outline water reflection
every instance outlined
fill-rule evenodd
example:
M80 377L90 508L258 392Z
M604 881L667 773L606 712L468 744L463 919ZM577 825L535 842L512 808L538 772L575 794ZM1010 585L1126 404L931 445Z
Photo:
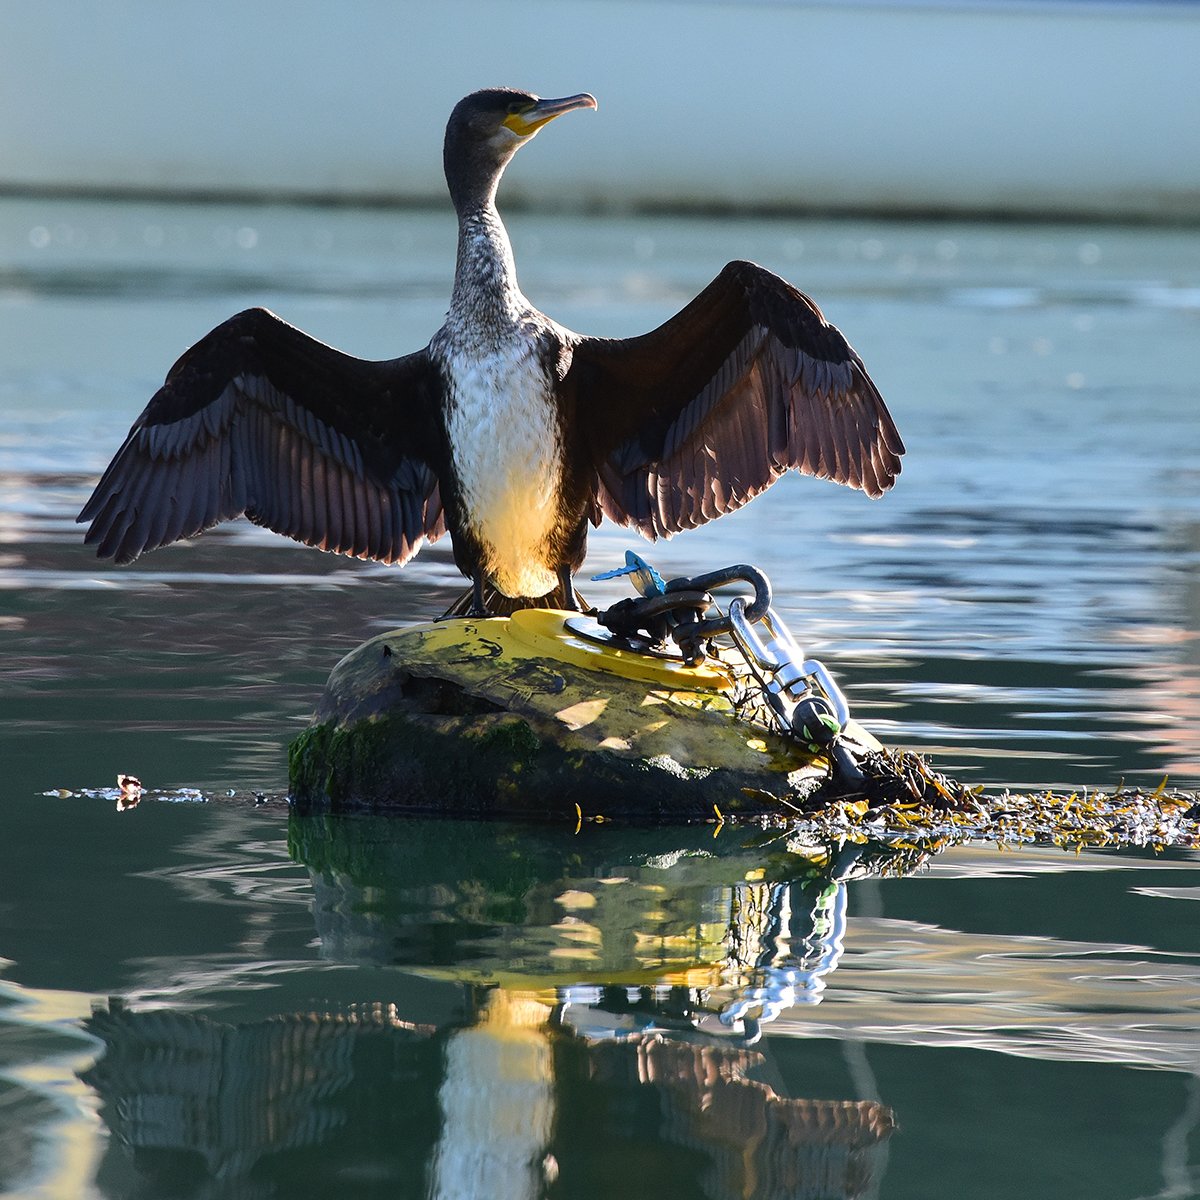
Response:
M931 848L872 844L815 845L785 834L725 833L716 838L709 829L607 830L593 837L560 831L464 823L456 827L454 872L441 859L447 840L444 824L361 817L291 815L291 853L309 867L322 956L340 961L387 963L488 986L551 991L561 1020L588 1037L652 1027L737 1035L753 1042L762 1026L796 1003L817 1003L842 954L848 882L852 879L909 872L926 860Z
M760 1028L796 1002L816 1002L841 955L847 887L852 879L911 871L930 851L876 846L816 846L755 836L712 838L711 832L613 831L594 837L464 824L448 839L445 825L373 818L291 817L290 850L310 871L321 957L341 963L388 965L393 997L233 1022L172 1010L137 1011L113 999L86 1023L105 1051L82 1077L102 1098L101 1112L114 1137L98 1179L108 1195L162 1194L191 1181L191 1195L268 1195L286 1178L311 1195L347 1182L397 1195L528 1197L552 1195L860 1196L876 1186L897 1116L879 1097L816 1098L790 1095L759 1036ZM440 1019L430 1019L428 999L406 1006L413 976L441 990ZM451 840L458 849L451 869L443 853Z
M163 803L152 798L118 816L108 800L61 802L96 854L77 861L80 890L64 889L51 850L13 855L56 948L38 958L22 925L7 934L13 1005L0 1015L0 1062L31 1065L23 1107L5 1110L84 1183L43 1195L172 1196L717 1196L925 1194L930 1161L938 1162L942 1195L972 1195L984 1181L1011 1179L1011 1146L1020 1145L1031 1194L1056 1194L1068 1162L1074 1195L1156 1195L1156 1175L1185 1176L1194 1133L1200 981L1193 853L1068 855L1058 851L818 846L726 829L667 834L585 826L578 837L551 830L343 818L292 819L290 850L276 835L278 817L247 805ZM55 954L70 964L75 986L111 996L80 1022L93 997L80 990L32 1007L32 984ZM121 920L94 924L98 880L122 878ZM784 982L798 1000L771 1020L761 992ZM42 1099L63 1105L56 1123Z
M660 1030L616 1039L590 1039L554 1023L554 1010L526 992L478 989L473 1023L447 1030L407 1023L393 1006L377 1005L339 1013L290 1014L237 1026L174 1012L131 1013L115 1002L92 1018L89 1029L104 1040L105 1054L83 1077L101 1097L101 1114L115 1137L97 1178L106 1195L276 1195L272 1180L300 1180L305 1195L350 1182L373 1194L524 1199L552 1194L703 1195L713 1197L863 1196L878 1181L885 1143L897 1126L892 1110L878 1101L787 1098L758 1076L770 1071L763 1053L738 1046L681 1041ZM141 1179L132 1192L129 1165Z

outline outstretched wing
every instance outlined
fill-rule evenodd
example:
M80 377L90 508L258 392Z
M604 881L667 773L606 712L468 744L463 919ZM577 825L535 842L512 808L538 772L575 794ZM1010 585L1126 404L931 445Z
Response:
M315 340L264 309L250 309L221 324L182 356L133 426L77 520L92 522L84 542L98 545L98 555L122 563L244 513L252 521L309 545L361 558L403 563L427 540L433 541L445 531L438 480L429 464L431 394L436 372L424 351L392 361L369 362L346 355Z
M644 336L622 340L584 338L575 346L569 378L592 451L598 479L595 500L603 514L652 538L692 528L742 506L789 469L852 486L876 498L893 485L905 449L888 410L857 354L809 298L766 269L749 262L733 262L689 305L662 326Z

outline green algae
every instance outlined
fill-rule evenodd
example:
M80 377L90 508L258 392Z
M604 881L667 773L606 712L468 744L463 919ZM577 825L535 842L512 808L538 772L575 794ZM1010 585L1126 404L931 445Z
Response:
M783 793L797 802L826 782L829 764L803 747L737 715L724 694L651 683L500 646L495 629L482 622L453 628L426 626L382 635L347 655L331 674L314 724L294 741L289 753L290 795L305 810L404 812L467 816L519 816L526 819L576 822L588 819L691 821L723 813L754 814L778 807L763 797Z

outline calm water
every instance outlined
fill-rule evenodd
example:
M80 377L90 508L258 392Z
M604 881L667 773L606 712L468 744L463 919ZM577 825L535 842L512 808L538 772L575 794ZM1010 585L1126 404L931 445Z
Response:
M1200 913L1194 854L1134 855L959 847L935 855L761 840L740 831L564 831L363 821L288 822L284 753L339 655L379 630L438 612L463 585L440 546L402 573L321 555L239 525L119 569L96 563L70 520L130 422L182 347L236 309L262 302L323 339L372 358L423 345L445 310L454 232L445 214L0 201L0 755L6 832L0 857L0 1192L22 1196L991 1196L1183 1197L1200 1194ZM810 291L862 352L910 446L899 487L880 504L816 481L787 480L738 516L644 552L670 574L750 560L767 569L796 637L840 676L856 714L887 742L931 753L942 770L992 786L1200 785L1200 243L1194 231L1058 226L522 217L511 222L525 291L567 325L605 335L643 331L679 307L733 255L762 260ZM110 790L117 772L136 772L154 792L136 811L119 813ZM592 536L590 567L612 567L630 540L607 529Z

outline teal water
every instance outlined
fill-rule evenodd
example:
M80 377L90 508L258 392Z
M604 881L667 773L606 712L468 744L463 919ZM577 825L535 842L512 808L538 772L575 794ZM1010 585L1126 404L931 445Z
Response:
M339 655L375 632L438 612L463 585L440 545L402 572L334 559L235 524L121 570L93 560L71 519L130 422L180 350L233 310L262 302L328 342L377 358L422 345L445 309L454 237L444 214L4 201L0 205L0 752L4 825L0 871L0 1192L17 1196L993 1196L1184 1197L1200 1192L1197 856L966 847L896 854L711 831L540 831L452 824L288 821L285 754ZM762 260L814 295L865 358L910 446L899 487L880 504L815 481L787 479L736 517L643 551L667 574L749 560L765 568L796 637L836 672L858 717L885 741L931 754L942 770L988 786L1200 785L1200 242L1192 231L1117 227L520 217L511 221L524 290L565 325L595 333L632 334L669 315L734 255ZM614 566L629 539L605 529L592 536L589 568ZM117 811L117 773L137 773L153 792L134 811Z

